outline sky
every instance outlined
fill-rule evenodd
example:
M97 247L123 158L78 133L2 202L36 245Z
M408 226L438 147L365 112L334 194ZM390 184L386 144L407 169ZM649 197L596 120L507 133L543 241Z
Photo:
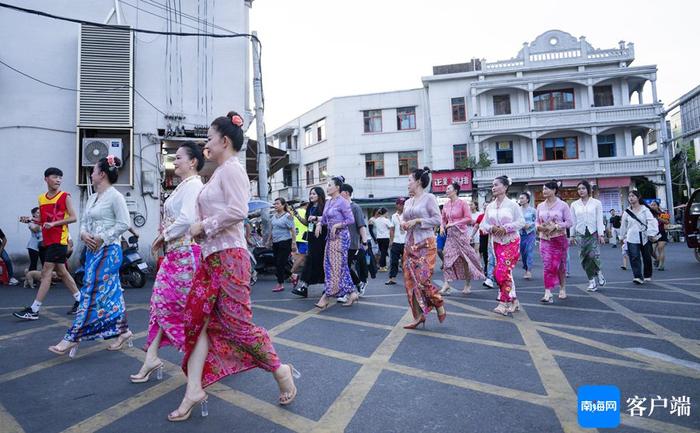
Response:
M616 48L620 40L634 42L636 58L632 66L656 64L658 68L657 86L659 97L666 105L700 84L700 50L697 44L700 39L700 2L669 0L663 2L646 0L530 1L390 0L254 0L250 28L257 31L263 45L262 55L266 130L270 131L333 97L422 87L421 78L432 74L432 66L465 62L474 57L491 61L508 59L517 55L524 42L530 42L546 30L559 29L578 37L583 35L594 48ZM649 100L652 92L645 90L645 99Z

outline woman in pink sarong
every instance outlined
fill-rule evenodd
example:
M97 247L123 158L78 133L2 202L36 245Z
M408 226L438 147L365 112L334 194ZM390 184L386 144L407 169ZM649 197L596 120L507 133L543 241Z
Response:
M239 373L257 367L272 373L279 386L279 405L291 404L298 392L293 379L299 375L291 364L282 364L265 329L254 324L250 298L250 262L244 228L244 221L247 217L250 185L248 177L238 155L243 146L243 119L235 111L214 120L208 132L208 140L205 148L210 159L218 166L197 198L197 221L190 226L190 233L202 247L202 261L195 275L184 311L185 325L184 357L181 365L187 377L187 385L180 407L168 415L168 421L183 421L189 418L195 405L200 402L202 417L207 415L207 395L204 389L229 375Z
M493 244L493 248L496 261L494 272L494 277L500 289L499 298L499 303L493 312L506 316L520 309L516 294L512 273L519 259L519 248L520 238L519 231L525 224L520 206L507 197L507 191L512 182L506 175L495 178L492 184L492 195L493 199L485 209L484 217L480 226L483 231L490 234Z
M566 266L568 246L568 239L566 235L566 229L572 225L572 218L568 204L557 197L559 186L558 182L554 180L544 184L543 191L544 201L537 206L536 219L536 229L540 237L540 252L542 256L545 294L540 301L544 304L550 304L554 302L552 292L555 286L559 284L559 299L566 299Z
M440 293L448 296L451 290L450 282L458 280L466 280L462 294L471 294L471 280L485 278L479 262L478 254L470 244L472 236L473 221L469 205L459 198L460 186L456 181L447 187L446 194L449 200L443 205L440 235L448 234L444 247L444 282Z
M145 348L147 352L146 357L138 373L130 376L131 383L146 383L155 370L158 379L162 379L163 364L158 355L158 349L163 346L172 345L179 350L183 350L184 340L184 325L183 312L194 275L199 264L201 253L200 246L193 242L189 234L190 225L195 222L196 215L195 210L197 197L203 186L198 171L203 168L205 161L201 149L195 143L186 142L177 150L174 163L176 176L182 180L165 202L163 216L159 236L153 241L152 250L156 257L160 249L165 247L165 255L156 277L151 298L147 342Z

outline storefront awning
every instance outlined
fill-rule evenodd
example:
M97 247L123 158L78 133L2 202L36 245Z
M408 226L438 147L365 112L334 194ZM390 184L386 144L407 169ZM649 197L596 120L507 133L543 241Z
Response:
M266 148L269 162L268 169L268 176L272 175L284 167L289 163L289 155L283 150L267 145ZM258 164L257 159L258 143L254 140L248 140L246 151L246 170L251 181L258 179Z

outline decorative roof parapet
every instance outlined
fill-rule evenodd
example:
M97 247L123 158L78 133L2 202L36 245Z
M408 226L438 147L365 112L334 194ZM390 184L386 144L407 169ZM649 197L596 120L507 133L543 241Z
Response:
M558 65L564 63L573 63L590 62L597 63L602 62L619 61L627 66L634 58L634 43L619 42L619 47L611 49L595 49L587 42L585 37L576 38L570 34L559 30L550 30L540 35L531 43L525 42L515 58L492 62L482 61L482 71L493 72L536 66Z

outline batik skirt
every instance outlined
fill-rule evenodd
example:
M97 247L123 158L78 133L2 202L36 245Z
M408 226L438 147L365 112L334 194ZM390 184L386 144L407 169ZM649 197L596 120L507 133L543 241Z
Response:
M586 229L586 234L576 236L580 247L580 258L582 266L587 275L588 279L590 280L596 277L601 270L600 253L600 247L599 238L597 232L591 233Z
M496 263L494 269L494 277L500 289L499 298L499 302L510 302L516 299L514 283L512 275L512 271L515 267L519 259L519 251L520 239L518 238L507 244L502 244L494 241L493 246Z
M202 374L202 386L206 387L229 375L259 367L271 372L275 371L281 364L267 332L264 328L256 326L252 321L252 312L250 302L250 261L247 249L235 248L216 252L204 258L196 272L183 315L185 323L185 340L184 347L185 355L182 362L183 371L187 374L187 362L195 347L198 338L208 320L206 328L209 347Z
M540 250L543 266L544 285L545 289L552 289L558 284L563 284L566 277L566 266L568 250L568 240L566 236L562 235L548 240L544 239L540 240Z
M355 291L348 265L348 253L350 245L350 235L347 229L343 228L334 235L329 231L326 243L324 262L325 278L325 296L338 297L349 295Z
M119 270L122 262L122 251L120 246L112 244L101 248L97 251L87 250L86 255L84 285L80 291L80 297L79 306L72 325L67 332L63 339L73 342L77 341L92 340L100 337L106 339L118 336L128 330L125 305L122 288L120 282Z
M156 277L150 304L149 324L147 342L145 348L149 347L158 333L159 329L163 331L159 347L171 345L182 351L184 340L184 329L183 312L196 270L200 266L201 249L199 245L194 244L180 247L166 253Z
M444 276L447 281L485 279L478 254L470 244L471 239L466 233L462 233L457 227L451 227L447 229L447 237L443 251L444 257Z
M404 245L403 266L404 282L409 304L415 320L422 314L427 315L433 307L438 308L443 305L443 301L442 297L439 293L439 289L432 281L433 270L435 266L437 258L437 251L436 240L433 236L421 242L416 243L409 234Z

